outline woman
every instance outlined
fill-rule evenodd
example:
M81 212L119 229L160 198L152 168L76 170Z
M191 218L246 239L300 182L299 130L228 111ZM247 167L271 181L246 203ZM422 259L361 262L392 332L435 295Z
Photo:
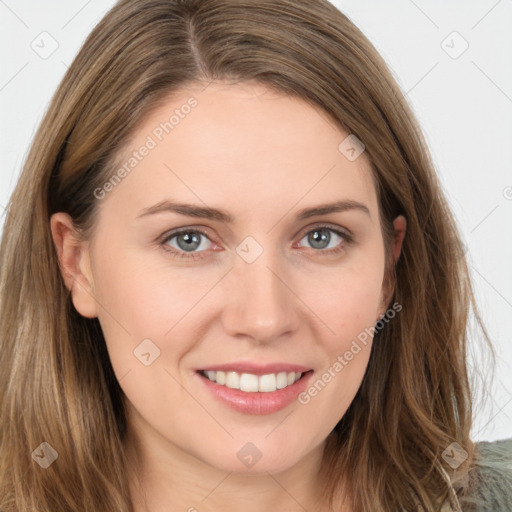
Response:
M511 500L510 444L476 445L470 438L472 403L466 363L466 324L474 300L456 226L441 192L419 127L380 56L353 24L327 1L121 0L91 33L63 80L38 131L12 200L2 240L0 510L72 511L258 510L379 511L414 510L508 510ZM488 452L504 451L501 470Z

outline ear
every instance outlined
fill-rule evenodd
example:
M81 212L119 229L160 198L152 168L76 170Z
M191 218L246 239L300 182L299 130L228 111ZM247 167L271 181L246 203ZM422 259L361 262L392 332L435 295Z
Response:
M406 233L407 221L403 215L399 215L394 219L393 224L394 231L392 251L393 259L393 265L396 265L401 253L404 238ZM379 312L378 320L382 317L389 306L389 302L394 291L395 282L393 280L391 276L387 276L383 285L382 302L382 308Z
M94 290L94 284L90 264L89 243L79 240L71 217L67 213L59 212L51 216L51 233L58 254L59 264L65 285L71 292L72 300L77 311L86 318L94 318L98 316Z
M393 255L394 260L394 264L396 264L400 256L404 238L405 237L407 222L403 215L399 215L393 222L394 230Z

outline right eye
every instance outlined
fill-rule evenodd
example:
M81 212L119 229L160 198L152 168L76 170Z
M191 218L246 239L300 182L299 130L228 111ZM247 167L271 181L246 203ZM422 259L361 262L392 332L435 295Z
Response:
M165 236L161 243L165 250L178 257L188 258L186 257L196 258L201 256L194 254L197 252L203 252L210 247L207 243L205 248L205 239L212 243L206 233L197 229L181 229L170 233ZM202 249L198 251L197 249Z

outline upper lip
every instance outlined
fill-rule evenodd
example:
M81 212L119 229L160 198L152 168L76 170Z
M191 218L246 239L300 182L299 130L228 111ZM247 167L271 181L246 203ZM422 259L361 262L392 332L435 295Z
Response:
M260 364L252 362L235 362L231 363L225 363L206 367L199 369L205 371L233 371L239 373L247 373L261 376L262 375L284 372L290 373L288 372L304 373L312 369L302 365L277 362L274 363Z

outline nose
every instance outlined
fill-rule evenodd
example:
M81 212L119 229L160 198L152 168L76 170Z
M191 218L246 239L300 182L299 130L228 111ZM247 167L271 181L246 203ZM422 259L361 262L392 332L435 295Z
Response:
M270 251L266 251L254 262L248 263L237 256L233 269L227 277L225 288L226 298L223 309L222 316L224 328L228 334L234 337L248 337L260 343L270 343L292 333L297 329L300 318L299 306L300 302L294 292L292 280L289 273L284 269L284 265L278 266L275 258L269 255Z

